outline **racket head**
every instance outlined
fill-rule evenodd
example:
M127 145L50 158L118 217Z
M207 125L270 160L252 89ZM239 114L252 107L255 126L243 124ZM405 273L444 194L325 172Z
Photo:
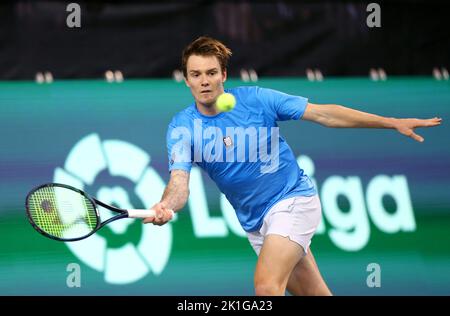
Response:
M26 198L26 212L28 219L33 227L40 233L45 236L52 239L62 241L75 241L83 239L91 235L100 228L100 217L94 200L84 192L71 186L57 183L47 183L39 186L30 191Z

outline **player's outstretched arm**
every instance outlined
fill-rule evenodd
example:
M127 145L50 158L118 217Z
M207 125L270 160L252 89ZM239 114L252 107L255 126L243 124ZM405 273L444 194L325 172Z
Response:
M144 219L143 223L152 223L158 225L162 225L169 221L172 216L170 210L176 211L182 209L186 203L188 199L189 193L189 172L182 170L171 170L171 176L169 182L166 187L160 202L154 205L152 209L156 211L156 216L153 218L148 218Z
M331 104L320 104L322 105L308 103L307 107L303 115L302 119L312 121L328 127L343 128L386 128L395 129L402 134L420 142L424 141L423 137L417 135L414 131L415 128L420 127L430 127L440 125L443 119L439 118L425 119L408 118L402 119L385 117L356 110L339 105Z

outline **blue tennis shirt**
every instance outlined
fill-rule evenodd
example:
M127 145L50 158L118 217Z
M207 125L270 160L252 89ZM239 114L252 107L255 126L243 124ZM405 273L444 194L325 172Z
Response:
M224 90L236 96L236 107L231 112L223 112L213 116L206 116L198 111L195 102L172 119L167 132L167 143L169 158L169 170L180 169L190 172L193 162L205 170L234 208L244 230L248 232L259 230L263 222L263 218L273 205L282 200L294 196L311 196L316 194L316 189L308 177L298 165L295 157L290 147L279 133L277 121L291 120L300 120L306 108L307 99L299 96L294 96L266 88L245 86Z

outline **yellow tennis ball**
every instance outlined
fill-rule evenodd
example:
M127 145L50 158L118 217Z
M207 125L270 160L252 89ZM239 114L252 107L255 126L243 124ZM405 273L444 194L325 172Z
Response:
M230 111L235 107L236 101L235 97L230 93L223 93L217 98L216 102L216 106L218 110L222 112L226 112Z

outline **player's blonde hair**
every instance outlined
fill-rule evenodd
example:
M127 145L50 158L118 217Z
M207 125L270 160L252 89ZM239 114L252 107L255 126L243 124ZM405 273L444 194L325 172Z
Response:
M205 36L201 36L192 42L183 50L182 55L182 68L184 76L187 77L187 63L188 59L191 55L208 56L216 56L220 64L222 73L227 69L228 61L232 54L231 50L227 47L221 42L213 38Z

